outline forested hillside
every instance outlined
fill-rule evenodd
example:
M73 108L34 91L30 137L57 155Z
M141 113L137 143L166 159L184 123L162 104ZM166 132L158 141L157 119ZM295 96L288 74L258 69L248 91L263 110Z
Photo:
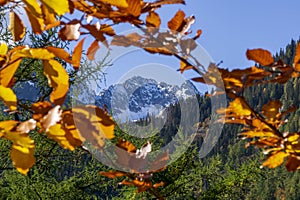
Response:
M154 174L155 182L165 182L164 188L158 188L160 195L168 199L300 199L300 175L298 171L292 173L287 171L282 167L274 169L260 168L260 164L263 159L262 152L254 147L245 148L245 141L240 138L238 134L242 127L235 125L226 124L217 144L207 157L200 159L198 153L206 133L205 127L210 115L210 102L209 97L199 95L201 130L188 150L175 162L164 171ZM35 155L37 159L36 163L27 176L20 175L13 167L9 158L10 142L5 140L0 140L0 199L130 199L153 198L147 193L136 193L136 188L118 185L121 179L109 179L99 175L99 171L110 170L96 160L87 152L82 149L78 149L73 152L62 150L57 143L51 141L43 135L35 134L34 139L37 145ZM260 108L272 99L280 99L283 103L283 109L287 109L292 105L296 106L296 111L290 114L287 122L283 129L294 131L299 131L300 99L300 81L298 77L283 84L274 84L260 85L246 89L244 95L254 108ZM156 145L162 145L168 142L178 130L176 126L180 117L180 104L174 104L167 109L170 114L165 127L161 130L160 134L149 139ZM292 63L297 42L292 40L290 44L274 56L276 60L281 59L288 63ZM130 137L131 142L138 146L144 143ZM120 130L115 134L127 139L125 134ZM1 113L1 121L12 117Z

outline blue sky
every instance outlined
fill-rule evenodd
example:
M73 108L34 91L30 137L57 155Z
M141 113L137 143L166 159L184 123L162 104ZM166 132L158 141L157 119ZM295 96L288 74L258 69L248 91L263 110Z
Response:
M196 21L193 27L195 29L198 27L203 30L203 35L198 41L209 53L216 62L222 60L224 61L223 67L228 68L237 68L246 67L254 63L246 60L245 53L248 48L264 48L269 50L274 54L289 43L291 39L299 39L300 33L300 15L299 11L300 5L300 0L253 0L249 1L235 0L228 0L224 1L218 0L186 0L186 5L181 8L190 14L196 15Z
M248 48L264 48L270 51L274 54L289 43L292 39L299 40L300 32L300 19L298 11L300 7L300 0L294 0L285 1L275 0L271 1L267 0L254 0L250 1L232 0L223 1L217 0L186 0L186 5L167 5L157 11L160 15L162 19L161 28L166 28L169 21L179 9L183 10L187 16L194 15L196 20L192 27L193 34L199 29L202 29L203 33L197 41L206 50L213 61L217 63L222 60L224 63L220 66L228 69L249 67L255 63L246 59L245 53ZM177 59L164 56L144 54L144 55L139 52L135 54L124 54L126 55L112 64L115 64L106 71L108 73L107 80L108 85L116 83L120 81L120 77L124 75L128 77L128 71L133 76L135 71L134 68L138 67L137 74L141 71L139 66L153 62L162 64L174 69L178 69L180 64ZM148 78L154 78L159 81L164 80L171 80L172 78L179 83L175 76L169 73L157 72L157 68L154 67ZM198 75L190 72L183 74L188 79Z

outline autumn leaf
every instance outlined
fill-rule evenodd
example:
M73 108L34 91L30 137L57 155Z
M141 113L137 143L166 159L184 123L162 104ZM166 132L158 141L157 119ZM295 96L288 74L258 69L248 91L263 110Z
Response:
M262 165L264 167L275 168L279 166L284 162L284 158L288 156L289 154L286 153L282 151L278 151L278 152L272 154Z
M41 17L37 17L32 14L30 10L26 7L25 6L25 10L27 14L29 20L31 24L32 30L35 34L41 34L43 32L44 28L44 21L42 17L41 15Z
M56 13L58 15L62 15L70 11L69 8L69 4L68 0L41 0L42 4L47 7L50 13Z
M43 12L43 17L45 25L55 24L57 21L55 17L55 14L49 12L48 8L46 6L42 5L41 4L42 14Z
M37 17L42 17L42 11L38 2L39 1L33 0L22 0L25 4L32 14L33 15Z
M235 99L233 100L235 101L230 102L229 109L235 113L236 115L241 116L247 116L251 115L252 112L250 107L248 106L243 98L239 97Z
M95 59L95 55L97 51L100 47L97 40L95 40L90 46L87 51L87 55L86 53L88 59L90 60L94 60Z
M9 107L10 110L16 110L17 108L17 98L12 89L11 88L7 88L1 85L0 86L0 98L4 103L5 105Z
M45 115L52 109L52 104L49 102L45 101L43 102L37 102L32 104L31 108L34 112L33 115L33 119L38 120L39 120Z
M43 61L44 69L44 73L48 80L48 85L54 89L50 95L50 98L51 102L55 103L56 105L64 103L64 99L69 89L69 78L68 74L61 64L58 61L54 60L45 60Z
M123 149L128 152L135 153L136 151L136 147L129 141L122 139L124 140L119 139L116 145L118 147Z
M246 132L242 132L241 135L247 137L247 138L262 137L277 137L273 132L261 131L248 131Z
M98 0L104 3L107 3L111 5L123 8L127 8L128 6L128 4L126 0Z
M83 38L84 39L80 40L74 49L72 55L72 61L74 69L78 69L79 68L82 54L82 50L84 42L85 39Z
M23 48L16 50L13 54L14 59L23 58L29 58L36 59L47 60L51 59L55 57L55 55L47 50L48 49L40 48L35 48L23 47Z
M29 131L34 130L36 127L37 122L33 119L30 119L21 123L16 127L16 131L22 133L29 133Z
M172 19L168 22L168 26L170 30L178 31L181 27L184 21L185 15L185 13L181 10L179 10Z
M112 171L106 172L102 171L98 173L101 175L112 179L115 178L124 176L128 175L126 173L118 171Z
M140 0L127 0L128 5L127 10L128 13L136 17L138 17L141 13L142 7L142 3L141 5L142 1Z
M290 155L287 159L286 166L285 164L286 169L290 172L295 171L298 169L299 169L300 165L300 157L298 156Z
M72 108L72 111L73 115L75 124L80 136L81 141L85 141L89 142L96 148L102 148L104 145L104 140L106 139L110 139L114 138L114 122L111 117L112 116L107 115L107 113L101 109L95 106L78 106L80 107L76 107Z
M146 26L148 27L152 27L159 28L161 23L160 17L159 16L156 12L152 11L151 13L150 11L146 18Z
M274 62L274 60L271 53L269 51L262 49L254 49L250 50L247 50L246 55L249 60L252 60L258 63L263 66L268 66L273 64Z
M81 34L80 31L81 26L80 21L76 20L72 20L74 21L71 21L62 28L58 33L59 36L63 41L68 40L78 40Z
M77 145L75 145L72 143L72 139L70 142L69 139L67 136L68 133L64 130L61 124L56 124L52 126L51 126L46 133L46 134L49 138L54 140L61 146L65 149L68 149L72 151L76 148Z
M188 65L186 62L180 61L180 67L179 71L182 73L187 70L194 69L195 67L191 65Z
M0 45L0 56L5 56L7 54L8 48L7 44L3 42L1 42Z
M72 62L71 57L69 53L64 50L64 49L52 46L50 46L46 47L47 50L52 53L57 57L67 62L72 64L73 60Z
M58 105L56 106L50 110L49 111L40 121L41 124L43 129L47 132L51 126L53 126L59 122L61 120L62 110L60 110L60 106Z
M11 158L13 162L13 164L19 172L25 175L28 173L29 169L33 166L35 162L34 151L35 147L34 142L28 135L29 134L24 134L17 132L6 132L5 137L7 139L13 142L12 148L11 151Z
M294 58L294 67L296 70L296 71L300 72L300 44L299 42L296 48L296 52Z
M266 116L268 118L272 120L277 117L278 117L280 113L279 112L280 108L282 107L282 103L278 100L273 100L269 102L262 107L262 114Z
M25 28L23 23L19 17L16 13L12 11L9 16L10 18L10 22L9 29L12 33L13 39L14 41L18 41L22 39L25 35Z
M4 6L8 1L9 0L0 0L0 6Z

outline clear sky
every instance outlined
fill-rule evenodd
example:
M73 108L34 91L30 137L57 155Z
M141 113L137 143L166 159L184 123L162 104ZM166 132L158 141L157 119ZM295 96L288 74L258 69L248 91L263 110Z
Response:
M248 48L265 48L269 50L274 54L289 43L292 38L296 40L300 37L300 14L299 10L300 6L300 0L253 0L249 1L235 0L186 0L186 5L181 8L190 14L196 15L196 21L192 28L195 30L199 27L203 30L203 35L198 41L209 53L216 62L223 60L224 62L223 67L234 68L246 67L254 63L246 60L245 53Z
M246 59L245 53L248 48L264 48L269 50L274 54L289 43L292 39L299 40L300 32L300 15L299 11L300 5L300 0L289 0L285 1L281 0L254 0L250 1L234 0L186 0L186 5L167 5L157 11L160 15L162 19L161 28L166 28L168 22L179 9L183 10L187 16L194 15L196 20L192 27L193 34L200 28L203 32L197 42L204 47L212 59L217 63L222 60L223 62L221 67L229 69L250 67L254 63ZM136 54L128 54L114 63L114 65L108 71L107 81L108 85L118 82L119 78L135 67L157 61L159 63L167 65L172 68L179 69L179 62L174 58L169 59L164 56L144 54L144 56L139 52ZM172 78L171 74L166 74L154 71L156 79L162 78L166 80ZM195 73L187 76L189 78L197 76Z

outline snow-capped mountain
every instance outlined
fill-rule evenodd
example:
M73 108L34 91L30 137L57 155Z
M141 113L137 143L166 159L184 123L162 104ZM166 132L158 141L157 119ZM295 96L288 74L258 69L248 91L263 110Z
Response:
M171 104L178 102L179 100L186 99L190 97L194 96L199 93L195 86L189 81L184 82L182 85L171 85L164 82L158 82L153 79L144 78L139 76L135 76L122 83L117 84L109 86L107 90L102 91L96 98L96 105L102 107L106 107L112 114L116 119L120 119L121 121L128 120L135 120L143 118L148 114L157 115L162 114L162 111Z

